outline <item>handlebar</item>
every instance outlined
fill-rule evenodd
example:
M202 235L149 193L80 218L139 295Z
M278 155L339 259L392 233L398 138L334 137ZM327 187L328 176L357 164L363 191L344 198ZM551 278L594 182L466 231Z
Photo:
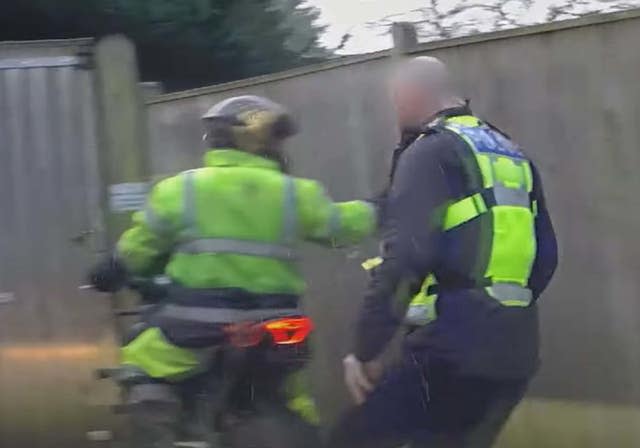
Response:
M160 276L150 278L142 277L129 277L125 286L129 289L138 293L143 304L141 308L158 303L166 298L168 293L168 288L172 282L166 277ZM119 315L135 315L140 313L140 310L135 311L131 310L122 310L115 313ZM95 289L93 285L88 284L78 286L78 290L91 290Z

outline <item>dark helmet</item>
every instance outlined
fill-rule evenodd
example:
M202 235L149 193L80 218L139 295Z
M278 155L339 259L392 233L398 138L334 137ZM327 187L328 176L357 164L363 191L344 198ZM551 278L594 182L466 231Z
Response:
M247 95L226 99L214 105L202 116L207 133L205 139L210 147L216 148L227 147L254 153L267 155L279 151L280 143L287 138L297 134L297 124L285 107L266 98L258 96Z

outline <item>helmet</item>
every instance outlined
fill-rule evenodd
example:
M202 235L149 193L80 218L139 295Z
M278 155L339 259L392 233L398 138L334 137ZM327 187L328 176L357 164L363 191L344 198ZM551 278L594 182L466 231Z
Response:
M294 120L285 107L266 98L258 96L247 95L230 98L217 103L202 116L206 130L205 140L209 143L210 147L233 147L240 150L265 155L269 155L279 151L280 142L297 133L297 126Z

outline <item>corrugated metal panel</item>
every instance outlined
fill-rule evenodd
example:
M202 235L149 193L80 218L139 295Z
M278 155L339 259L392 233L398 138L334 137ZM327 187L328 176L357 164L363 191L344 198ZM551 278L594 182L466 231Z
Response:
M25 447L86 446L85 432L108 427L108 411L99 401L108 401L109 391L104 397L92 375L95 368L113 363L114 348L108 304L81 293L78 289L86 269L93 260L96 241L81 236L101 231L99 185L96 157L96 132L92 73L76 69L77 58L30 58L20 63L10 59L0 62L0 293L14 301L0 302L0 446Z
M37 68L45 68L64 67L80 65L82 63L81 58L70 56L60 56L56 57L23 58L0 60L0 70L12 69Z

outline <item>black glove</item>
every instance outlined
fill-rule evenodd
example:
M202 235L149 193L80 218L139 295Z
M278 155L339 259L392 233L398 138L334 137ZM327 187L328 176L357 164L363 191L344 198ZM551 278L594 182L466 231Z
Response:
M128 274L125 265L115 256L109 256L95 265L88 274L88 280L98 291L105 292L116 292L125 286L128 278Z

